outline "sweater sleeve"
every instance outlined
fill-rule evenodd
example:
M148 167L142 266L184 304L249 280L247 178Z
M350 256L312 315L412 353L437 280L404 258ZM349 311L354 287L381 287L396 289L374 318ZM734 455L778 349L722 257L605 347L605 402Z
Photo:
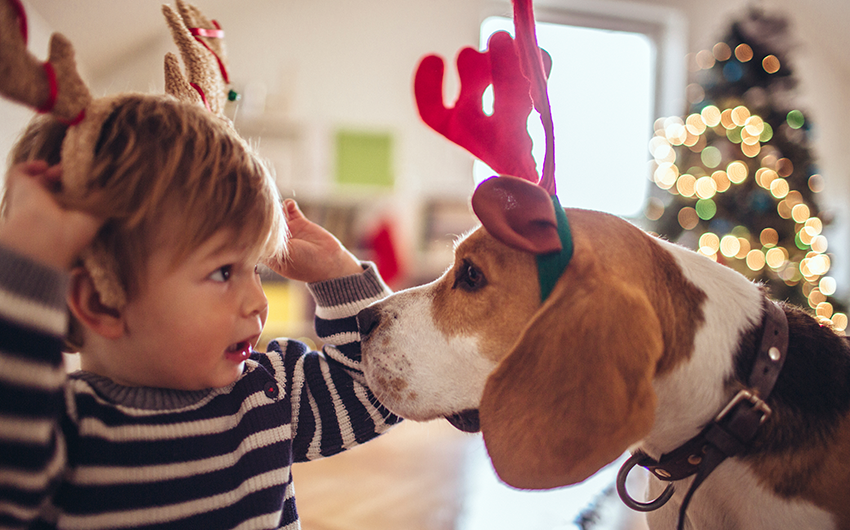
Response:
M0 246L0 528L25 527L38 516L39 508L50 494L52 486L62 473L66 462L66 450L59 423L65 411L64 389L65 375L61 351L67 323L67 313L64 300L67 284L67 274L34 262Z
M360 337L356 320L357 313L370 304L391 294L390 290L379 276L373 264L366 263L362 274L307 285L317 304L315 322L317 335L326 344L321 352L308 352L301 342L288 341L284 350L288 384L291 388L292 406L293 449L295 461L311 460L334 454L370 440L401 420L381 405L366 385L360 366ZM274 345L283 348L283 344Z

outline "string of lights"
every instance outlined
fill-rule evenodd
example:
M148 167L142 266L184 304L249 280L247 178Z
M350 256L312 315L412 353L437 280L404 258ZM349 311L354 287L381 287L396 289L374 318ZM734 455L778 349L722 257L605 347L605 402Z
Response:
M686 116L657 119L649 146L653 161L652 181L668 195L652 197L645 210L646 218L657 223L661 235L686 242L708 258L720 261L756 280L765 282L773 294L797 303L804 301L822 321L843 332L848 324L848 317L830 297L836 293L837 283L829 273L831 266L828 242L815 198L824 188L824 180L811 161L806 146L810 125L801 109L779 110L789 84L790 71L780 58L756 43L748 44L746 26L734 24L729 37L712 48L692 55L689 60L702 82L690 85L687 92L692 111Z

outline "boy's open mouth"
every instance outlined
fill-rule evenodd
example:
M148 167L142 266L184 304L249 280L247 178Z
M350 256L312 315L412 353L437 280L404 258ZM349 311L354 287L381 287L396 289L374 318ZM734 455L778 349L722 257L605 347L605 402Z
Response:
M250 357L252 349L251 342L246 340L231 345L226 351L226 358L235 362L242 362L246 360Z

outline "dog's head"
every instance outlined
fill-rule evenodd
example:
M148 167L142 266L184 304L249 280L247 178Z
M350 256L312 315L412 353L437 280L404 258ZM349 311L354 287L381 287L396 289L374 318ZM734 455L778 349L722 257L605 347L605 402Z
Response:
M363 362L368 383L380 400L396 414L419 421L442 417L452 418L456 426L473 431L475 422L460 420L472 410L480 411L480 427L495 468L505 482L519 488L548 488L579 482L618 457L652 428L656 399L651 379L693 350L694 324L700 322L699 299L702 293L681 276L672 259L652 238L618 218L597 212L570 210L568 214L577 251L549 298L541 304L535 256L506 246L480 228L458 242L453 266L435 282L396 294L364 311L359 317L363 339ZM691 311L663 323L658 311Z

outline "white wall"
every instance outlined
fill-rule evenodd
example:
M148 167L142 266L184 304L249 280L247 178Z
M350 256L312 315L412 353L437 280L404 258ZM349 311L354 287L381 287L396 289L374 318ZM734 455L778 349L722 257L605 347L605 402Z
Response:
M470 157L419 122L412 96L411 79L418 60L427 53L437 52L452 62L460 47L477 44L479 24L485 13L492 14L494 3L483 0L257 0L234 2L195 0L203 9L208 2L226 29L233 84L246 94L236 124L250 120L251 94L257 86L265 87L267 116L288 121L316 139L341 126L384 131L395 134L397 197L382 202L400 205L403 230L412 238L418 232L414 213L423 196L467 197L471 192ZM817 129L817 154L829 187L823 198L836 214L836 226L846 225L850 191L850 150L844 146L847 118L850 114L850 63L841 55L850 43L826 38L849 23L828 10L835 0L811 0L803 10L796 0L762 0L761 7L782 9L791 16L793 34L801 42L792 57L800 84L801 106L808 111ZM161 58L164 52L173 48L163 24L161 36L146 41L131 54L110 65L82 65L98 75L88 77L96 94L126 90L162 90ZM712 46L743 7L738 0L653 0L640 3L680 9L687 18L688 49L693 52ZM0 103L0 154L4 154L30 114L4 101ZM833 228L830 251L839 251L835 261L841 268L840 285L850 285L850 232ZM36 16L31 15L32 49L43 58L47 33ZM546 5L587 6L586 0L546 0ZM609 9L639 3L631 0L605 1ZM508 15L509 3L494 4ZM115 20L113 24L133 24L133 20ZM74 28L60 28L72 37ZM150 9L158 11L157 2L150 2Z

